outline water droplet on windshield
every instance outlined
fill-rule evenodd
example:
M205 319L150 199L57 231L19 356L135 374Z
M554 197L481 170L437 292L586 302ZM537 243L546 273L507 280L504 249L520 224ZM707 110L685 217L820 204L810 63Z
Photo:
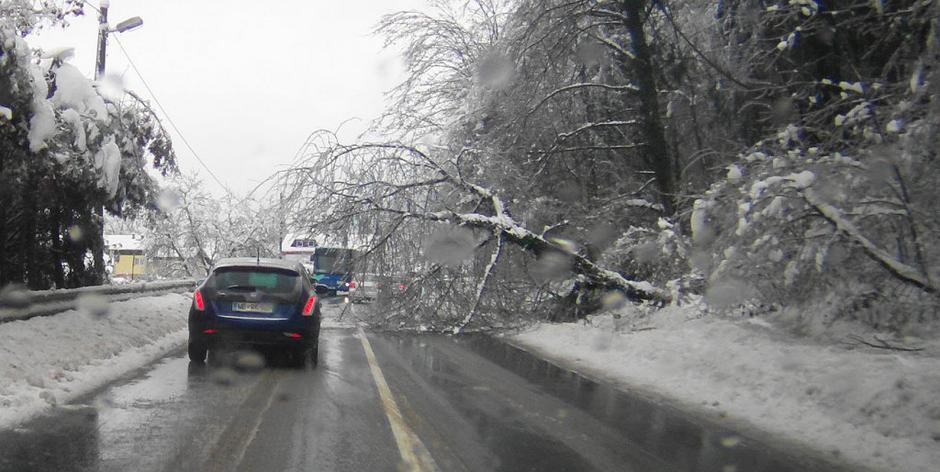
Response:
M557 251L550 251L541 255L532 266L532 272L535 277L544 280L554 280L563 279L569 276L573 262L570 256Z
M510 82L514 73L514 65L512 61L504 55L495 53L487 56L482 60L478 68L478 76L481 82L484 86L496 89L500 89L507 86Z
M13 308L27 308L31 304L32 296L25 286L18 284L7 284L0 292L0 304Z
M236 375L235 371L227 367L220 367L220 368L213 370L210 377L213 382L220 385L225 386L230 386L234 384L236 379L237 373Z
M601 299L602 311L612 311L620 308L627 302L627 298L621 291L613 290L604 294Z
M160 193L157 199L157 206L162 212L167 213L172 211L180 206L180 197L176 192L170 189L163 189Z
M108 300L105 296L98 294L90 293L81 295L76 300L76 309L95 318L102 318L108 315L110 310L110 304Z
M236 371L248 373L255 373L261 370L265 367L265 358L260 354L253 351L239 351L234 354L234 360L233 364Z
M434 232L427 241L425 249L426 256L431 260L444 266L458 266L464 261L472 257L479 241L473 231L468 228L460 227L446 227Z
M730 448L737 446L741 441L740 437L734 436L726 436L721 439L720 442L723 447Z
M73 241L80 241L83 237L83 232L82 228L76 225L72 225L74 226L69 227L67 231L69 239Z
M576 55L580 63L589 66L597 64L604 57L604 47L595 41L587 40L589 41L583 41L579 43L576 49Z
M705 300L710 306L721 309L731 308L744 302L752 296L752 291L748 285L740 281L734 280L724 280L712 284L707 290L705 296Z

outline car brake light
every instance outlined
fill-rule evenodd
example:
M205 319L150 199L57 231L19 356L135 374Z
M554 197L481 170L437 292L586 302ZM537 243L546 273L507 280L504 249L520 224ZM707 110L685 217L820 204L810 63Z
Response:
M352 281L348 283L348 287L352 289L354 289L358 286L357 285L355 281Z
M316 295L311 295L308 299L304 306L302 313L303 316L311 316L313 312L314 306L316 302Z
M295 339L298 339L302 337L302 335L298 333L288 332L284 332L283 334L288 337Z
M198 288L194 293L194 299L195 309L198 311L205 311L205 304L203 296L200 290Z
M399 284L399 289L401 290L405 290L406 286L406 285L402 283L403 284Z
M206 329L202 331L205 334L214 334L218 332L216 329Z

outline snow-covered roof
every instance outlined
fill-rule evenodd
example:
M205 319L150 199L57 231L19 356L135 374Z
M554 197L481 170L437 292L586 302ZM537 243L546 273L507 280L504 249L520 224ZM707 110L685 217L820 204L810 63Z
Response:
M105 245L108 250L144 250L144 236L139 234L128 234L108 235L104 235Z

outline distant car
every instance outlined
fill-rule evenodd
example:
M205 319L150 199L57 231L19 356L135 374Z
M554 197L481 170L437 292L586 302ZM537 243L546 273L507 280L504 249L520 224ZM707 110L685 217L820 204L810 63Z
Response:
M363 274L350 282L351 288L349 296L353 302L361 302L375 300L379 297L380 288L382 285L382 280L379 275L371 274Z
M327 288L312 284L309 274L300 262L280 259L232 258L224 259L214 266L210 274L195 292L189 314L189 331L188 354L191 362L204 363L209 351L225 346L242 346L271 347L287 351L295 361L305 361L308 357L313 365L318 362L318 342L320 327L320 303L318 298Z

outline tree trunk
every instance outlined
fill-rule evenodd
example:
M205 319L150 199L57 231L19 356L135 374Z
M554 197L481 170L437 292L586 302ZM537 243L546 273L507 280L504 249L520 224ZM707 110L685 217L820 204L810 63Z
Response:
M648 3L647 0L623 0L621 5L624 16L623 22L631 41L632 51L636 57L628 59L627 65L635 78L638 90L634 92L639 99L639 112L641 120L641 130L646 164L654 171L660 200L666 215L672 215L675 211L676 183L674 166L670 158L662 122L660 118L657 85L653 69L652 54L643 28L644 18L644 11Z

